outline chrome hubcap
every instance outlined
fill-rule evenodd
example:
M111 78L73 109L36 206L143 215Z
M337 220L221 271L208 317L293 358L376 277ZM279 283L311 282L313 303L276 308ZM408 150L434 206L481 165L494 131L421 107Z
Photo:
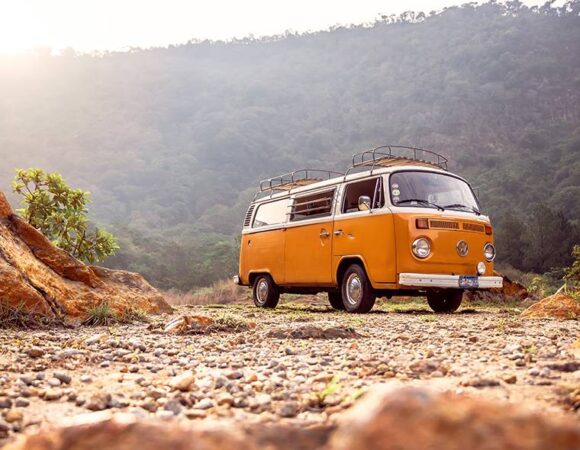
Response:
M348 277L347 282L347 287L346 291L347 295L347 301L352 305L357 305L360 301L362 297L363 291L362 285L361 281L359 277L355 272Z
M263 279L259 281L256 291L257 296L258 300L260 303L264 303L267 299L268 295L268 284L266 280Z

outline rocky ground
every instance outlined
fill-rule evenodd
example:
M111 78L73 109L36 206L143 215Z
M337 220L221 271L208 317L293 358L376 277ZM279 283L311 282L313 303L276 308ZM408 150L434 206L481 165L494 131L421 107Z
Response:
M306 425L331 424L342 410L350 408L371 384L426 386L437 390L507 401L525 409L577 419L580 402L580 361L573 352L580 330L577 320L522 319L518 306L465 306L454 315L435 315L422 303L379 303L369 315L351 315L330 310L323 297L282 300L276 310L260 310L249 304L178 307L173 315L153 316L142 322L126 325L0 331L0 435L5 443L21 432L31 432L48 423L91 411L109 410L184 422L223 418L244 422L270 422ZM165 325L179 315L191 316L188 326L165 332Z

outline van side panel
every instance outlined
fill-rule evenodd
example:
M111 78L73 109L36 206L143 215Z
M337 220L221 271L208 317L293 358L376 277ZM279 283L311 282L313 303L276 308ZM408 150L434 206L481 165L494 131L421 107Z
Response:
M296 226L289 226L286 231L286 277L285 284L290 285L302 285L321 286L332 285L333 277L331 271L332 241L333 223L330 216L328 220L315 223Z
M333 275L336 276L338 266L344 256L358 256L363 260L371 283L391 283L396 282L396 256L395 235L393 215L382 211L376 210L371 213L365 212L338 215L335 219L333 242ZM339 283L340 279L335 281Z
M242 235L240 262L240 275L244 284L249 284L249 277L251 273L269 273L277 284L283 284L285 280L284 252L285 246L285 229L277 229L247 234Z

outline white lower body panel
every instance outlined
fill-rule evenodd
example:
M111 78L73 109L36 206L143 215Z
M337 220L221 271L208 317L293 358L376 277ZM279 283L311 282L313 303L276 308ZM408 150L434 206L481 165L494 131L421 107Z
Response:
M401 273L399 276L399 285L403 286L416 287L447 288L460 288L459 283L460 276L456 275L430 274L406 273ZM503 280L502 277L492 276L478 276L478 289L502 288L503 284Z

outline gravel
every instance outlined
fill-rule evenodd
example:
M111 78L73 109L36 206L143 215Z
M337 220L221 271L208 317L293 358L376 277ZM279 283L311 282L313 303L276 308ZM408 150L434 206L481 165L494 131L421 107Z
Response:
M330 422L374 384L417 385L487 397L526 405L529 409L556 414L576 414L570 386L579 386L580 366L570 349L578 336L578 323L573 321L523 320L515 308L475 307L450 315L436 315L416 303L380 307L369 315L354 315L331 311L321 297L308 297L290 304L282 301L276 310L261 310L249 305L179 307L172 317L152 317L149 322L107 327L82 327L74 329L20 330L0 330L0 408L2 415L0 438L19 432L21 428L31 429L67 416L108 409L139 415L154 415L165 420L201 420L219 417L240 421L292 421L304 426ZM165 323L181 314L205 316L234 326L207 333L165 334L163 330Z

